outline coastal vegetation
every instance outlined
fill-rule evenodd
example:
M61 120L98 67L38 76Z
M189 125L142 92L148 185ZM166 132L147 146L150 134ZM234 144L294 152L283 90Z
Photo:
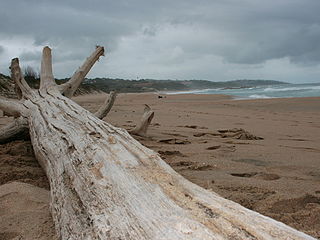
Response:
M147 79L133 80L118 78L94 78L92 79L86 78L74 95L80 95L84 93L95 92L101 91L106 92L115 91L119 93L132 93L145 92L168 91L183 91L220 88L224 89L243 88L248 88L252 87L273 85L282 84L288 84L288 83L272 80L250 80L246 79L227 81L217 81L219 82L204 80L163 80ZM39 75L28 66L25 71L25 78L29 85L35 88L39 88ZM4 89L9 90L5 85L12 84L10 77L0 74L0 90ZM55 80L59 84L67 82L69 78Z

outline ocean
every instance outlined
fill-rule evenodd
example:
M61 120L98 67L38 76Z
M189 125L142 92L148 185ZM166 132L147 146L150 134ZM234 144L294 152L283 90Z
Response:
M245 88L221 89L223 88L186 91L172 92L166 94L183 94L187 93L192 94L221 94L230 95L237 99L257 99L280 98L303 97L320 97L320 83L315 83L311 84L288 84L274 85Z

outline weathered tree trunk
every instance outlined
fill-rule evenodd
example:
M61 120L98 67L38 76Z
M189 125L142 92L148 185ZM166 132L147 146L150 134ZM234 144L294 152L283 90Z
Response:
M100 46L97 46L95 51L88 57L82 65L73 75L68 82L65 83L58 86L59 91L65 96L72 97L77 89L80 85L89 71L96 61L98 61L99 57L104 55L104 48ZM0 129L0 144L6 143L14 140L29 139L29 134L28 123L25 118L20 118L12 123L5 127ZM109 96L99 109L95 114L98 118L102 119L107 116L111 109L115 101L116 97L116 92L112 91ZM28 85L25 83L21 83L20 79L22 75L20 70L16 70L11 72L11 77L15 84L15 89L14 89L18 99L22 99L22 92L21 88L28 88ZM8 112L4 111L3 110L3 114L9 116L15 116L18 114L12 113L10 109ZM18 59L13 59L12 64L10 68L15 68L18 63Z
M28 122L26 118L22 117L18 117L20 118L15 118L15 120L11 123L4 127L0 128L0 144L2 144L10 142L16 140L26 140L30 139ZM116 92L112 91L111 91L109 96L99 109L95 114L95 116L101 119L102 119L107 116L107 115L110 111L115 101L116 97ZM7 114L5 115L10 115L11 117L11 114Z
M51 209L57 232L61 239L197 239L314 239L309 236L272 219L247 209L212 192L206 190L188 181L179 175L162 160L157 153L143 146L129 135L125 130L114 127L96 117L92 114L61 94L52 81L50 48L44 48L41 74L43 74L40 90L22 89L23 98L19 104L0 99L0 107L6 107L28 119L31 139L36 157L47 174L51 189ZM20 78L20 86L24 85L24 78ZM18 71L15 66L11 71Z
M130 131L128 131L132 134L142 136L146 136L147 130L154 116L154 111L152 111L150 107L146 104L145 105L144 112L142 116L141 121L137 124L135 128Z

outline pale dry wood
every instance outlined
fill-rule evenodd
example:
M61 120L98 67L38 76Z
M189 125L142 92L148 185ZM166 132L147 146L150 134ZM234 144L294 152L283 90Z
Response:
M104 48L100 46L97 46L95 50L86 60L83 64L73 75L69 81L63 84L59 85L59 89L62 94L67 97L72 97L84 79L87 74L90 70L94 64L95 62L99 60L99 57L104 55Z
M144 112L140 121L136 126L135 128L129 131L132 134L142 136L146 136L147 130L154 116L154 111L152 111L150 107L146 104L145 105Z
M111 91L108 98L105 101L94 115L100 119L102 119L107 116L107 115L110 111L115 101L117 95L115 91Z
M17 58L13 58L15 59L12 59L10 68L11 70L11 77L15 84L15 91L17 95L18 99L20 99L22 98L24 94L31 94L32 90L25 80L22 73L21 69L19 65L19 59Z
M21 118L17 119L13 122L2 128L0 128L0 144L9 142L14 140L29 139L29 133L27 121L25 118ZM108 97L95 114L95 116L101 119L102 119L107 116L107 115L110 111L111 110L114 103L117 95L115 91L111 91ZM13 116L12 115L4 111L3 115L9 116ZM21 93L21 92L20 88L16 88L18 89L17 93Z
M14 84L14 90L18 99L21 99L22 97L22 92L18 85L16 84Z
M47 46L43 48L41 65L40 76L40 91L45 91L51 87L55 87L56 86L55 81L53 76L52 65L52 60L51 49Z
M17 118L11 123L7 125L0 129L0 144L8 143L9 142L14 140L29 139L29 132L28 123L26 119L22 117L18 117L20 118Z
M95 62L104 54L104 48L97 45L96 49L80 68L67 83L63 84L59 86L61 92L65 91L65 95L72 97L76 90L80 85L86 75ZM43 57L41 62L40 87L40 91L43 91L50 87L56 87L55 81L53 76L52 65L52 60L51 49L48 47L44 47L43 52ZM33 94L32 90L27 83L24 78L20 67L18 58L12 59L10 68L11 70L11 76L14 81L15 85L15 91L17 95L18 99L20 99L23 97L23 93ZM18 125L21 121L17 121L1 129L0 130L0 138L2 142L8 142L13 140L24 139L28 137L25 132L26 124ZM112 107L114 103L116 96L116 92L111 92L108 100L106 100L99 110L95 113L97 117L102 119L108 114ZM17 113L12 114L11 111L5 111L5 115L12 116L19 116L19 114ZM72 88L68 89L69 85Z
M21 118L17 119L13 122L2 128L0 128L0 144L6 143L15 140L28 139L30 138L29 133L27 120L25 118L21 117ZM107 116L107 115L110 111L115 101L116 97L116 93L115 91L111 91L108 98L106 100L95 114L95 116L101 119L102 119ZM10 116L14 116L6 112L3 112L3 115Z
M0 144L6 143L15 140L28 139L29 137L28 123L26 118L22 117L18 117L21 115L21 111L24 111L23 107L19 101L13 100L8 101L14 101L14 103L19 105L19 109L12 114L13 109L11 105L9 108L9 112L4 110L3 114L8 116L12 116L16 117L14 121L6 126L0 129ZM10 67L11 71L11 77L14 82L15 90L18 99L22 99L25 93L30 95L33 94L31 89L25 80L19 65L19 59L17 58L12 59Z
M11 99L7 99L7 98L0 97L0 109L9 114L12 116L13 116L17 117L21 115L25 115L26 112L24 111L26 110L22 103L19 101Z
M57 232L60 239L131 239L139 240L148 239L179 239L183 240L199 239L203 240L212 239L313 239L313 238L281 223L245 208L234 202L227 200L188 181L178 174L153 151L143 146L129 135L127 131L113 126L99 119L68 98L61 95L55 87L51 87L42 93L38 92L26 97L24 104L29 110L28 121L32 143L36 157L48 176L51 192L51 210Z

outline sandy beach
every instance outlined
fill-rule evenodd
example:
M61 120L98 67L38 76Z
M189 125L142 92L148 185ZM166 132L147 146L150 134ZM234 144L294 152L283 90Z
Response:
M170 95L147 93L145 94L119 94L111 111L104 120L114 125L128 130L133 128L142 115L144 104L148 104L154 111L155 115L146 138L136 137L141 143L159 153L166 162L187 179L228 199L235 201L248 208L283 222L316 238L320 237L320 98L299 98L248 100L233 100L230 96L218 95L196 95L190 94ZM48 193L49 185L43 172L33 155L31 143L27 141L16 141L0 146L0 222L0 239L13 239L18 236L29 236L25 239L55 239L53 226L48 209ZM105 94L77 96L74 100L93 113L105 99ZM40 188L27 188L15 183L9 189L7 183L16 181L31 184ZM0 117L0 127L13 120L8 117ZM14 193L21 189L28 189L18 198ZM33 198L35 194L42 196L41 201ZM34 224L39 224L39 229L30 230ZM30 215L35 220L30 222Z

